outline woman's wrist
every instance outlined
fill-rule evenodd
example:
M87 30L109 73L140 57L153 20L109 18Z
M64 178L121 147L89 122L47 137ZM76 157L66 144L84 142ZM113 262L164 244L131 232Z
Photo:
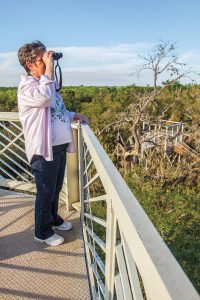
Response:
M75 113L74 117L74 121L80 121L81 123L85 123L89 124L90 122L90 120L85 116L81 114L77 113Z
M74 117L74 121L80 120L79 119L79 114L77 113L75 113Z
M48 64L50 65L46 65L45 75L47 75L50 80L54 80L54 71L53 64Z

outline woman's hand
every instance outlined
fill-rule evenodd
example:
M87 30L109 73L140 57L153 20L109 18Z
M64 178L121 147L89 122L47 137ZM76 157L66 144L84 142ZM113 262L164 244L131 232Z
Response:
M46 51L43 56L43 62L44 62L46 66L45 75L47 75L50 80L54 80L54 64L53 55L54 51Z
M54 62L53 59L53 55L54 51L47 51L44 53L42 58L45 64L45 65L52 64Z
M74 115L74 121L81 121L79 122L89 124L90 122L90 120L85 116L81 114L77 113Z

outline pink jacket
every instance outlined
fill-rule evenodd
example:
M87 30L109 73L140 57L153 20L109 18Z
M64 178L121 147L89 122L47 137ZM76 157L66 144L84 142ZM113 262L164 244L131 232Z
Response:
M50 105L55 101L55 97L56 89L57 84L55 80L49 80L47 76L42 75L40 79L37 79L31 76L22 76L22 78L18 88L18 103L19 117L22 124L25 141L25 145L26 155L30 164L31 159L34 154L42 155L48 161L53 161L52 145L51 124ZM67 152L75 152L75 146L74 141L67 146ZM74 118L75 113L71 112L67 112L70 120L72 122ZM71 132L72 130L71 126L70 128Z

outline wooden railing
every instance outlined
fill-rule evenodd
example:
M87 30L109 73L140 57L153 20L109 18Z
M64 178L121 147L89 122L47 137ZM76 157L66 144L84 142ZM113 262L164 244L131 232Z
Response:
M104 299L108 300L115 299L120 300L137 299L165 300L169 299L178 300L195 300L199 299L197 292L160 236L144 211L111 161L88 125L73 125L76 132L78 156L68 155L68 161L78 158L78 164L72 164L71 175L74 179L75 185L68 181L67 185L70 190L68 199L72 199L70 193L79 186L79 192L77 197L73 199L73 206L80 209L86 260L92 299ZM7 130L5 126L16 134L10 132L8 143L13 144L22 137L20 147L22 147L23 139L21 133L10 129L11 123L17 121L9 114L3 116L0 112L0 121L4 126L2 130ZM8 152L9 145L5 144L5 132L2 136L3 142L0 154L0 159L4 160L3 153L9 156L12 151ZM8 165L5 173L2 162L1 167L1 176L8 176ZM14 170L12 174L13 179L0 179L0 183L7 180L15 180ZM18 153L17 159L24 158L17 150L12 150ZM19 163L13 155L12 159ZM14 162L12 161L12 168L14 168Z

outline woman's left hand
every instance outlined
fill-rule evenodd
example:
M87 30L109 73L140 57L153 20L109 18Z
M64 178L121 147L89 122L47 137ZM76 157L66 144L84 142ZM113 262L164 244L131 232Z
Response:
M79 122L89 124L90 122L90 120L85 116L81 114L77 113L74 115L74 121L81 121Z

